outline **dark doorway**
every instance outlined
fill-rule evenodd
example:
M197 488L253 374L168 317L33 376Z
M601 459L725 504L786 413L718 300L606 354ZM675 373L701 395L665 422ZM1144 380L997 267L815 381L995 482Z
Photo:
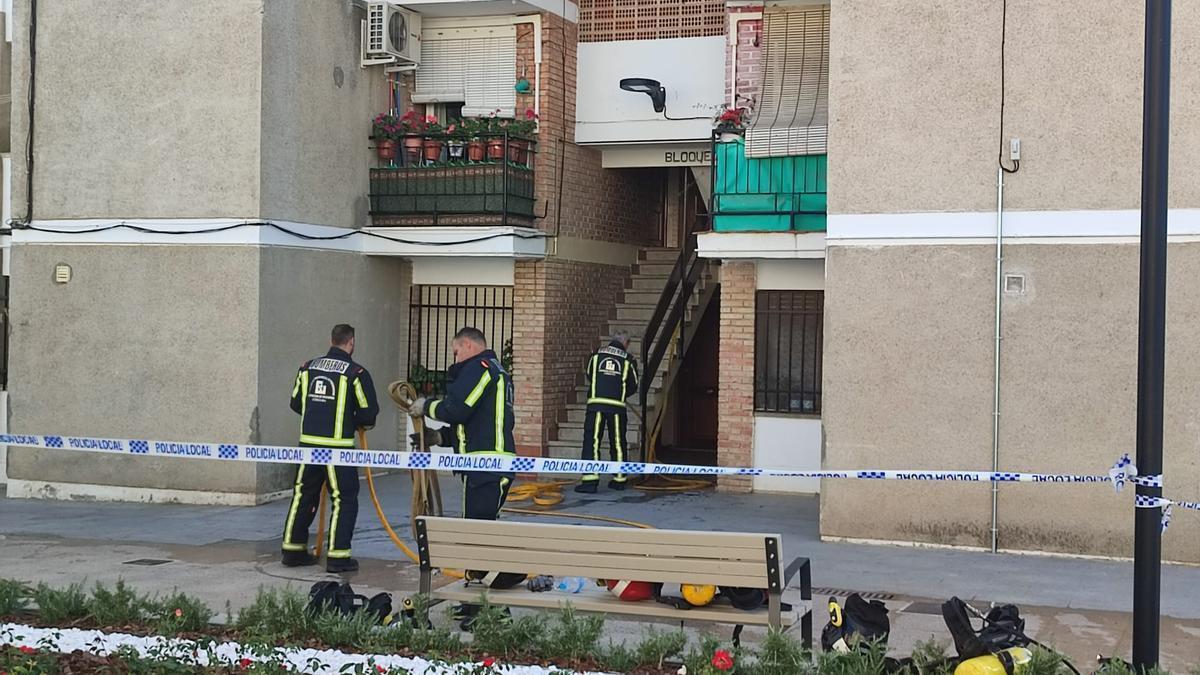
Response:
M667 462L706 465L715 465L718 434L719 342L720 291L714 294L698 324L696 333L684 357L684 361L673 390L673 433L669 447L662 448L660 453Z

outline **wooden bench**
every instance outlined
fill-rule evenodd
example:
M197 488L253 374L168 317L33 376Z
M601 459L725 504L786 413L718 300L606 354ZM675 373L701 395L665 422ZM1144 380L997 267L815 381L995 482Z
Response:
M804 646L812 647L811 572L808 558L797 558L784 569L780 535L771 534L710 532L472 520L440 517L420 517L415 520L420 564L420 592L438 601L478 602L482 594L492 604L552 610L567 602L580 611L664 619L789 628L800 618ZM737 609L721 597L708 606L681 609L652 600L625 602L593 583L580 593L531 592L523 585L507 590L484 589L481 585L459 582L434 590L431 577L435 568L523 573L533 575L672 583L712 584L718 586L765 589L768 593L768 606L750 611ZM801 605L783 613L781 595L798 571L800 578Z

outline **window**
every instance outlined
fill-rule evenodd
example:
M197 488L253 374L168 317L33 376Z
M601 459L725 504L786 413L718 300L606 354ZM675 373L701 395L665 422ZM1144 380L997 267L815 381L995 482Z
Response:
M755 364L755 411L762 412L820 414L823 329L823 291L758 291L756 297Z
M453 363L450 342L457 330L465 326L471 326L481 330L507 370L512 371L513 291L512 286L469 286L413 285L411 291L411 304L409 346L409 380L422 396L445 394L446 372Z
M461 103L463 116L485 116L498 109L503 117L513 117L516 105L516 29L514 24L468 28L427 28L422 32L421 63L415 74L415 86L412 99L415 103Z
M579 0L579 42L595 42L629 40L700 37L724 35L726 28L725 0Z

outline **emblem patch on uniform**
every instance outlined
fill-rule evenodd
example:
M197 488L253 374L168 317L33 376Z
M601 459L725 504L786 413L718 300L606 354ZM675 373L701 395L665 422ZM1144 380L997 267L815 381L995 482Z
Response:
M606 375L617 375L620 371L620 364L618 360L610 358L606 358L601 362L600 367L601 372Z
M321 358L315 360L310 363L309 368L313 370L318 370L343 374L347 372L350 364L339 359L325 358Z
M335 388L331 379L323 376L319 376L314 378L311 384L309 394L309 399L324 402L335 400Z

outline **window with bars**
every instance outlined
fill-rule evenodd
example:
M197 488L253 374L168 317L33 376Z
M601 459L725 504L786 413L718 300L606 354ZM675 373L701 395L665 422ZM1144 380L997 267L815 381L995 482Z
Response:
M772 291L757 291L755 313L755 408L757 412L821 414L821 389L823 318L823 291Z
M716 36L725 34L726 13L724 0L579 0L579 42L595 42Z
M512 286L474 286L414 285L411 290L411 301L408 381L424 396L444 394L447 381L446 372L454 362L450 343L455 333L464 326L475 327L484 333L490 346L497 354L506 370L512 371L513 291Z

